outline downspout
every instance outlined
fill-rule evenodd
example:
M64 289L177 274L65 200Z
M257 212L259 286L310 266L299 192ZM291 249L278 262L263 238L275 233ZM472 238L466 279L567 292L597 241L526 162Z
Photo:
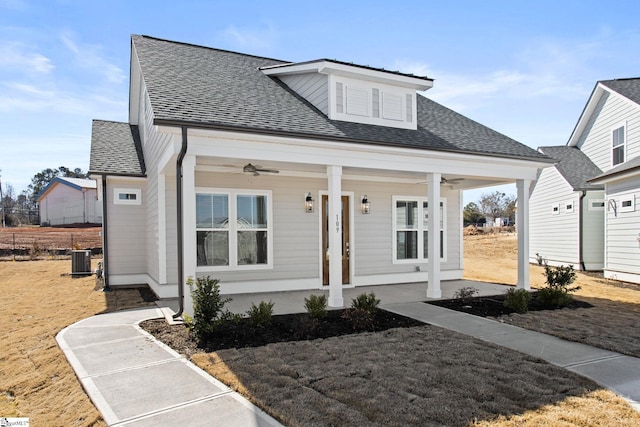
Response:
M578 238L579 254L579 260L580 266L582 271L586 271L586 265L585 267L583 252L584 252L583 243L583 230L584 226L583 213L584 209L583 208L583 200L587 194L587 190L582 190L582 193L579 199L578 210L579 208L579 234Z
M103 292L110 292L111 290L109 283L108 266L108 244L107 229L108 231L107 222L107 209L108 205L107 200L107 182L106 175L102 175L102 196L103 202L102 229L103 251L103 263L102 267L103 283Z
M177 158L176 168L177 202L177 239L178 277L178 289L179 309L172 317L176 319L182 316L184 309L184 268L183 263L184 253L183 230L183 162L187 149L187 127L182 125L182 146Z

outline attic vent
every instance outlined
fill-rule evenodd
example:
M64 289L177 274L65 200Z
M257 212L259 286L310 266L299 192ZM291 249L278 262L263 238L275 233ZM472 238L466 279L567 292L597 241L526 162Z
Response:
M412 103L413 105L412 99L412 95L410 94L406 94L406 121L409 123L413 122L412 121Z
M369 108L368 91L362 89L354 88L347 86L347 106L346 104L347 114L363 116L369 116Z
M380 116L379 94L379 89L373 88L372 91L372 117L377 118L381 117Z
M343 84L337 81L336 86L336 112L339 113L343 113L344 111L343 87Z
M400 95L385 92L383 95L383 118L390 120L402 120L402 99Z

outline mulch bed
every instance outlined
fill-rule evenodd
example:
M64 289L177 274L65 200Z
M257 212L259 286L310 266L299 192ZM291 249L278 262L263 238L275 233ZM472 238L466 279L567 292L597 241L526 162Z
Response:
M260 347L272 343L319 339L365 332L379 332L394 328L403 328L423 325L423 323L403 316L379 309L375 315L372 327L365 329L356 329L351 321L343 317L345 310L330 310L324 319L313 319L306 313L279 315L273 316L270 324L260 327L256 327L251 324L248 318L244 318L237 322L229 322L220 326L215 335L206 342L198 343L183 325L168 325L164 319L156 319L142 322L141 327L154 336L180 353L189 355L199 352L208 352L232 348Z
M492 296L487 296L468 298L460 298L432 301L426 303L482 317L498 317L515 313L515 311L503 305L505 299L505 295L494 295ZM528 304L528 311L554 310L559 308L555 308L543 305L538 300L535 293L532 293L532 297ZM591 308L593 305L575 298L565 306L559 309L568 309Z

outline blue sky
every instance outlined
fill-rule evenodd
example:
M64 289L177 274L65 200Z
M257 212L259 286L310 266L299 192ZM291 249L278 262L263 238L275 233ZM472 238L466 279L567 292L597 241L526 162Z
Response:
M28 186L33 175L43 169L64 166L88 170L92 118L127 121L130 34L142 34L291 61L329 58L434 77L435 85L425 95L467 116L532 147L565 144L597 80L640 76L640 1L496 1L329 1L172 1L0 0L0 168L4 190L9 183L18 194ZM484 190L465 193L465 202L477 200ZM513 193L516 188L509 186L502 190Z

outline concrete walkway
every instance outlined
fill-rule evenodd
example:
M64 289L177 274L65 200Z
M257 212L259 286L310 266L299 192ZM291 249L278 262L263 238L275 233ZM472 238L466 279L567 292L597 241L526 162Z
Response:
M420 302L410 302L384 305L386 310L430 324L468 335L536 357L584 376L613 391L627 400L635 409L640 411L640 359L566 340L500 322L471 315Z
M56 339L87 393L109 426L147 426L164 425L201 426L281 426L278 422L174 351L141 329L138 325L143 320L164 317L161 308L150 307L98 315L78 322L60 331ZM430 324L465 334L539 358L587 377L627 399L634 408L640 410L640 359L564 340L529 330L416 301L423 300L423 286L410 284L374 288L385 309ZM290 294L240 295L233 295L236 312L243 312L252 301L275 299L277 312L303 312L302 303L304 296L315 292L304 292L292 299ZM450 296L457 288L477 284L481 294L496 294L505 292L503 286L473 282L459 281L443 292L443 296ZM346 297L370 291L367 287L345 292L345 303L350 302Z
M158 341L139 327L138 323L144 320L163 317L161 310L153 307L98 315L78 322L62 330L56 337L57 341L90 398L101 413L106 423L111 426L161 426L166 425L189 426L281 426L278 422L174 351Z

